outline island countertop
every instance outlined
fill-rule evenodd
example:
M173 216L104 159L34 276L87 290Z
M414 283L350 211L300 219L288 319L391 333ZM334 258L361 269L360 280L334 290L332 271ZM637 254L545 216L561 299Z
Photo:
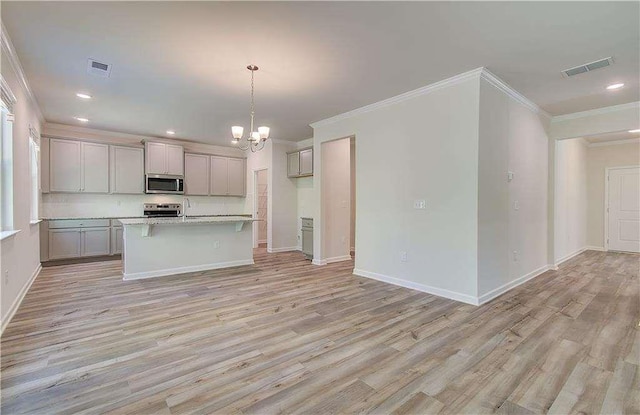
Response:
M252 222L261 220L259 219L255 219L248 216L188 216L186 217L183 216L179 217L165 217L143 218L138 218L118 219L124 226L131 225L173 225L190 224L223 223Z

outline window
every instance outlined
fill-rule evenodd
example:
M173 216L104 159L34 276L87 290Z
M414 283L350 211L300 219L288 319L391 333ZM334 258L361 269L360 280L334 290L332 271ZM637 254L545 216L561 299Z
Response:
M36 130L30 128L29 146L30 162L30 202L31 209L30 210L30 219L32 223L39 220L40 188L40 156L39 135Z
M13 135L13 115L9 110L3 99L1 102L0 150L0 231L9 231L13 230Z

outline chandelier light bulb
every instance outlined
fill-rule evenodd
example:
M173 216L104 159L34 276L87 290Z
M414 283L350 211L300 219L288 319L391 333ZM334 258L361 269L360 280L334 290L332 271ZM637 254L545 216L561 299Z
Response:
M243 137L243 131L244 130L242 126L233 126L232 129L232 133L233 137L236 141Z
M260 138L265 139L267 139L269 136L270 128L265 126L260 126L262 127L258 127L258 131Z
M260 141L261 138L261 134L258 132L252 132L251 135L251 139L256 142Z

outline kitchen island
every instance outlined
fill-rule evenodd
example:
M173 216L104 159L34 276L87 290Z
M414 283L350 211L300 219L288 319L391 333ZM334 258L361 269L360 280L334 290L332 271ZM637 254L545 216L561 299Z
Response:
M246 216L220 216L188 217L141 218L120 219L124 229L123 236L124 241L123 252L123 279L127 280L147 278L253 264L253 243L251 222L257 220Z

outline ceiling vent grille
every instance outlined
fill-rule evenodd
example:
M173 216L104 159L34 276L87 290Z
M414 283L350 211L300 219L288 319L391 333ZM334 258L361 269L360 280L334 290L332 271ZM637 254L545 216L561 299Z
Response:
M609 66L614 63L613 58L609 57L603 59L568 69L562 71L563 77L568 77L573 76Z
M92 59L88 60L87 72L90 74L106 78L110 76L112 65L96 61Z

